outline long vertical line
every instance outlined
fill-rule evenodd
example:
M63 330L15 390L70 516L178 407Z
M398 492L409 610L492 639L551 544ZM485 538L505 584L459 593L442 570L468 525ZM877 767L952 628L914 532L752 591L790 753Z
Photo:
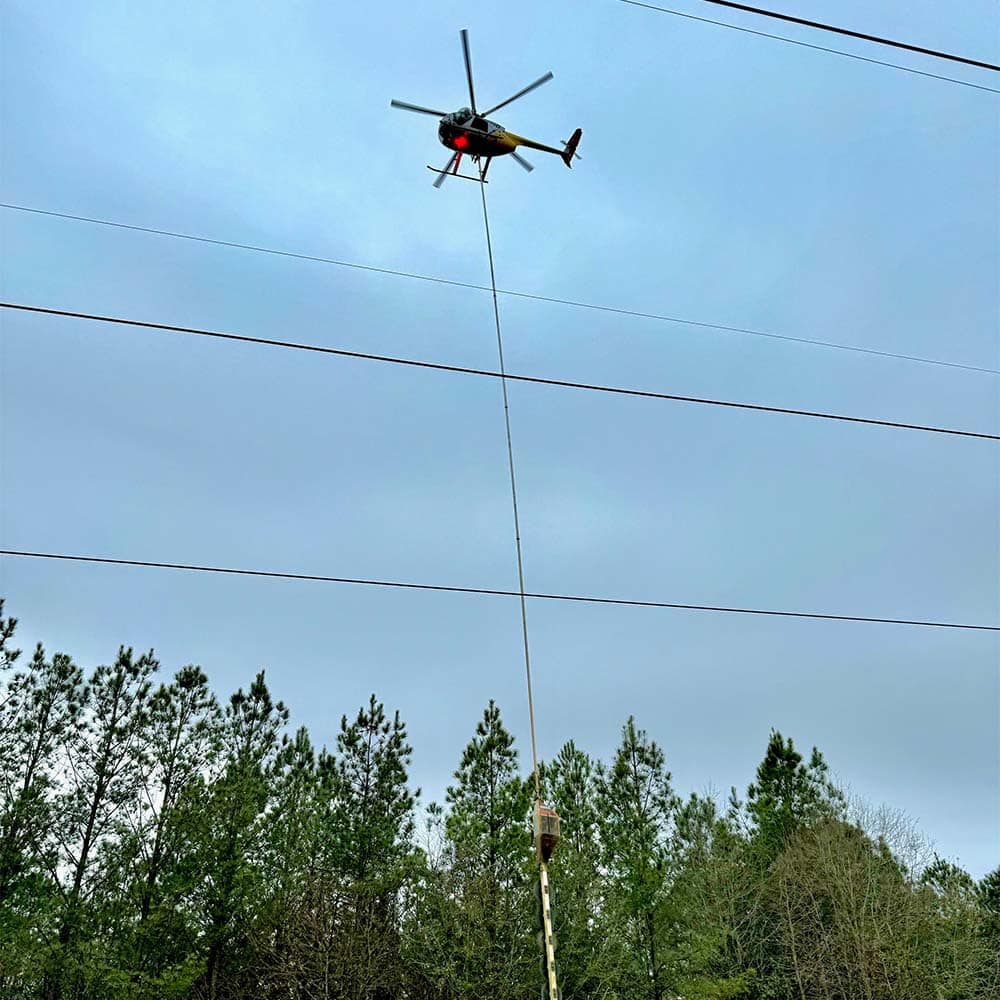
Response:
M489 263L491 287L494 312L505 424L515 537L518 578L518 591L520 603L531 742L533 774L536 801L541 802L539 769L538 764L527 619L522 550L519 520L507 385L492 245L484 183L480 186Z

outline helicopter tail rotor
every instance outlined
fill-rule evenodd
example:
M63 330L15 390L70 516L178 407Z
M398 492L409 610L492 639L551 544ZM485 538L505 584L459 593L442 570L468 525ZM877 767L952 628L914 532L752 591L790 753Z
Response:
M582 136L582 129L576 128L569 141L564 141L565 148L562 152L561 156L567 167L571 167L573 158L580 159L579 155L576 150Z

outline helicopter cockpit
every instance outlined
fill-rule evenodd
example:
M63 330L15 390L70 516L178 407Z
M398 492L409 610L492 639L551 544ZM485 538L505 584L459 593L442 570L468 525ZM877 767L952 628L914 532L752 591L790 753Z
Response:
M482 117L474 114L471 108L463 108L451 114L445 116L444 121L449 124L478 131L485 133L496 130L492 127L492 124Z

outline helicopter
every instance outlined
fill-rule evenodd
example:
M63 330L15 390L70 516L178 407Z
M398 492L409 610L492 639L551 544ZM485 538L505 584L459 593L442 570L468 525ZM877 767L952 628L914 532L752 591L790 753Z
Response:
M438 176L433 185L438 189L449 175L487 184L486 173L493 158L508 154L529 173L535 168L515 150L521 146L559 155L568 168L574 158L580 158L576 151L583 131L577 128L569 140L562 140L563 150L508 132L500 123L488 120L487 116L508 105L554 78L550 71L505 100L484 112L477 111L473 84L468 29L462 29L460 33L470 98L470 105L450 113L392 99L391 107L439 117L438 135L442 144L454 152L442 170L427 166ZM457 173L463 155L468 155L479 168L479 176L475 177Z

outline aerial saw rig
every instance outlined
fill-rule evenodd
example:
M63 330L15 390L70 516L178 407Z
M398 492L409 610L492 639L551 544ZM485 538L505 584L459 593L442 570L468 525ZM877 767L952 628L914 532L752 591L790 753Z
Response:
M509 155L528 172L534 167L516 151L520 146L558 155L569 168L573 160L580 157L576 152L583 131L577 128L568 140L562 140L563 149L541 143L509 131L497 122L489 120L488 116L528 94L553 78L550 71L505 100L483 112L477 110L474 88L467 28L460 32L469 93L469 105L451 113L392 99L391 107L439 117L438 137L442 144L454 152L443 169L428 167L438 175L433 187L439 188L448 176L455 176L486 184L486 175L492 159L499 156ZM478 177L457 173L464 154L478 166Z
M547 73L505 100L483 112L477 110L467 29L460 32L469 93L469 105L451 113L393 99L390 106L437 117L439 141L453 152L443 170L429 167L437 176L433 186L438 189L448 177L455 176L485 184L489 165L495 157L509 155L528 172L534 169L517 151L520 146L558 155L568 167L572 166L583 130L577 128L561 149L512 133L487 117L553 79L553 73ZM548 865L561 836L560 820L556 811L543 802L535 735L535 725L524 601L520 535L518 529L513 457L511 446L509 417L506 417L508 451L519 577L521 585L522 616L535 797L532 818L534 848L539 871L537 928L543 977L542 1000L561 1000L556 961L551 887ZM458 173L463 156L468 156L478 168L476 177ZM502 346L500 342L500 320L493 277L494 307L502 373ZM484 189L483 194L483 211L490 257L491 278L494 274ZM507 395L504 389L504 408L507 415Z

